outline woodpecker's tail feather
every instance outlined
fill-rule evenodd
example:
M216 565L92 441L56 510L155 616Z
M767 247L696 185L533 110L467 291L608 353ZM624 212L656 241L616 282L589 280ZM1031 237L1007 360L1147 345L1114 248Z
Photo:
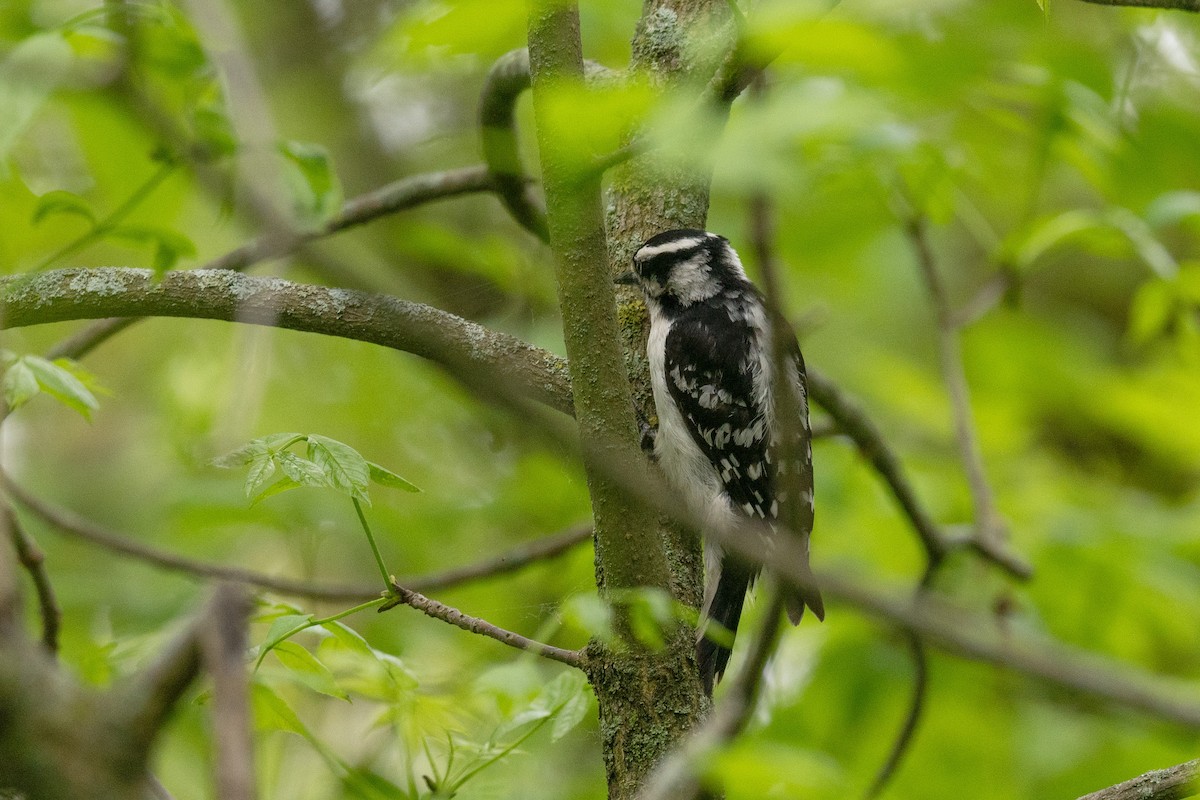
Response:
M706 693L711 695L715 684L723 675L730 657L732 641L736 634L746 595L754 576L754 571L736 564L724 563L712 598L704 612L698 634L696 656L700 674Z
M806 607L811 610L818 620L824 621L825 613L822 597L806 564L804 572L808 579L790 590L785 597L785 605L788 618L793 625L798 625L804 613Z

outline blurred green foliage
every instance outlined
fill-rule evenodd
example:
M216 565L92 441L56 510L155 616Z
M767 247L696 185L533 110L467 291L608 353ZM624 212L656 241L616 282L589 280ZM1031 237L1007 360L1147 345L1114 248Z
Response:
M1015 586L967 556L954 559L936 587L972 609L1007 608L1007 622L1194 685L1200 677L1200 110L1199 23L1190 15L1074 3L854 0L829 5L765 0L746 11L749 52L778 52L764 95L739 99L723 131L694 100L641 86L564 90L555 102L557 125L587 164L639 123L654 147L714 169L711 227L748 252L747 200L766 191L775 203L788 300L809 362L858 395L885 431L939 522L966 525L972 514L935 351L933 314L897 215L898 197L933 222L933 246L953 304L971 317L962 344L985 461L1015 548L1036 566L1035 579ZM524 43L524 3L416 0L210 2L203 20L168 2L12 0L0 6L0 263L8 274L50 266L197 267L258 233L262 201L302 231L321 224L348 198L402 175L478 162L477 92L491 59ZM318 581L372 583L378 577L344 497L327 490L289 492L248 508L242 479L211 468L211 458L276 430L318 431L422 486L423 494L381 493L369 513L385 561L402 576L458 566L589 519L580 468L527 442L511 419L478 403L430 364L361 344L211 322L153 319L101 346L85 364L111 392L96 408L90 379L35 357L78 326L58 325L5 333L6 393L4 464L29 489L140 540L185 554ZM426 797L458 787L458 797L602 798L604 782L594 715L585 716L588 691L557 664L543 663L402 609L319 625L275 647L254 678L263 797ZM1195 755L1194 735L1046 689L1005 671L933 654L926 711L915 743L886 798L1068 798ZM787 631L751 732L710 766L735 798L856 796L870 784L905 714L914 670L901 639L834 604L827 622ZM561 353L548 252L481 195L393 215L265 268L298 280L371 288L441 306ZM84 680L104 686L141 665L200 602L202 585L72 540L29 517L64 608L63 661ZM918 543L866 462L840 439L818 442L815 562L895 586L911 585L923 567ZM438 598L505 627L575 648L605 625L586 548L513 574L452 589ZM174 719L154 769L179 800L211 797L204 693ZM585 54L616 70L626 65L640 2L582 2ZM259 644L279 617L326 618L341 607L270 598L252 633ZM527 164L534 164L527 100L518 108ZM239 31L244 43L213 39L213 16ZM90 424L59 404L26 400L43 391L92 416ZM225 72L231 49L255 74ZM669 613L647 598L647 621Z

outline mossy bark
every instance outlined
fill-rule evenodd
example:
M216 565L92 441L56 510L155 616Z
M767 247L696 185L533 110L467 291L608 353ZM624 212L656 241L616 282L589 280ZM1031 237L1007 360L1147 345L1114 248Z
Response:
M639 158L616 175L605 220L598 179L570 163L571 154L560 152L544 106L546 93L558 81L578 81L582 91L583 66L576 8L547 0L530 4L530 62L551 243L558 267L559 293L577 417L585 453L634 441L629 378L644 410L651 411L644 355L645 309L634 299L626 296L616 312L612 276L625 270L634 247L654 232L677 227L703 227L708 201L708 175L650 156ZM610 799L634 798L655 765L700 720L708 707L695 669L693 632L682 624L669 634L667 646L655 652L632 645L615 651L594 643L589 653L589 676L597 696ZM667 590L680 599L695 605L700 593L701 561L695 539L653 519L598 474L588 473L597 533L597 578L602 591L647 588ZM728 9L720 2L649 3L634 42L634 68L667 85L677 85L704 71L694 60L695 30L708 29L721 18L712 8ZM630 459L630 469L645 469L645 460L618 446L611 455Z
M654 233L673 228L704 227L708 204L709 173L661 152L642 155L614 173L605 216L601 216L599 185L594 179L571 179L571 166L556 153L553 131L544 128L539 117L539 138L552 244L559 264L560 297L576 407L586 452L590 438L604 435L630 438L629 386L648 419L654 417L645 360L646 311L637 298L626 293L613 315L612 277L626 270L635 247ZM682 624L671 633L666 648L653 652L633 646L615 652L594 643L589 653L589 675L599 702L602 738L610 799L623 800L635 797L652 769L703 717L708 705L695 669L693 632ZM701 592L702 560L696 538L658 520L648 519L604 482L590 480L597 526L597 575L602 591L643 587L665 589L684 602L697 604ZM648 2L634 41L632 71L665 89L694 88L699 98L725 49L715 45L714 31L729 31L729 7L720 1ZM539 88L565 76L583 79L576 10L559 3L534 3L530 14L530 51L536 116L539 108ZM620 385L610 383L619 373Z

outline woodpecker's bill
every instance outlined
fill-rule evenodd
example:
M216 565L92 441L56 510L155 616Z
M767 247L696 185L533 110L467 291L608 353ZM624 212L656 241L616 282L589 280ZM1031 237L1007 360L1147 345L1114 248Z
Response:
M651 237L634 253L633 272L617 280L642 288L651 323L647 351L659 424L653 448L669 484L680 493L706 530L735 530L749 518L772 524L786 498L782 476L801 491L793 518L806 555L813 518L813 488L811 443L804 362L793 334L788 329L789 351L784 377L795 398L800 417L783 426L775 416L775 367L770 320L761 295L746 276L738 256L725 238L702 230L672 230ZM707 692L724 673L746 594L757 576L758 567L733 557L712 541L705 541L705 594L697 637L697 662ZM788 598L788 616L796 624L807 605L820 620L825 616L821 596L811 581ZM798 437L789 450L795 457L791 463L781 463L780 438L785 429Z

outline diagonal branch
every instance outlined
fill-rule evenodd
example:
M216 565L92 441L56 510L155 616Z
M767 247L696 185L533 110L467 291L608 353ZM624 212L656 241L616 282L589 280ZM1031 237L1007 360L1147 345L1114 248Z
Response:
M133 741L137 752L146 753L175 705L200 673L202 662L201 640L216 600L215 596L192 620L184 630L174 637L149 665L113 692L118 699L117 712L122 718L121 731Z
M76 319L134 316L165 316L218 319L307 331L378 344L418 355L446 366L454 365L489 376L503 375L535 399L569 414L572 409L565 367L560 359L520 340L431 307L386 296L302 284L271 278L252 277L225 270L174 271L160 278L148 270L106 268L54 270L35 277L19 276L0 280L0 326L9 328Z
M856 401L823 373L809 367L808 384L812 399L822 406L836 422L840 431L851 439L889 488L918 535L929 561L936 564L957 547L973 547L983 557L1018 579L1028 579L1032 574L1032 567L1018 556L999 545L975 539L959 540L947 536L925 508L903 469L898 457L879 428Z
M309 581L270 575L243 568L218 564L191 558L151 546L103 527L72 512L49 503L10 481L4 481L3 491L23 507L60 531L119 554L133 558L163 569L181 572L189 576L230 581L293 596L325 601L363 601L377 598L380 592L376 586L343 585L339 586L315 584ZM533 562L555 557L591 538L591 528L582 527L538 539L491 558L472 564L429 575L406 578L404 584L419 591L446 589L469 581L513 572Z
M466 615L460 611L393 582L391 588L394 594L393 599L378 609L381 613L403 603L432 618L437 619L469 632L488 637L514 648L522 650L581 669L586 666L586 657L582 651L567 650L535 641L521 635L498 627L482 619Z
M1194 795L1200 788L1200 758L1168 768L1151 771L1122 783L1082 796L1077 800L1180 800Z

